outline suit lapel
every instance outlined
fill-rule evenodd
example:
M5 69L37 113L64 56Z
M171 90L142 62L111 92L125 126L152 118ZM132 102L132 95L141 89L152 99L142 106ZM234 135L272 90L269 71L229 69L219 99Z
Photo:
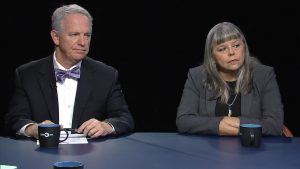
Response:
M43 93L51 119L50 120L55 123L59 123L58 105L58 101L56 87L56 83L54 73L53 61L52 56L53 58L52 54L46 61L44 65L42 65L40 71L41 75L39 81L40 86Z
M81 68L80 79L79 79L76 93L76 97L74 106L73 119L72 124L72 128L78 128L81 117L85 106L88 101L89 96L92 90L91 85L92 83L93 85L93 72L90 72L93 70L88 69L89 65L88 67L87 59L85 59L82 61Z

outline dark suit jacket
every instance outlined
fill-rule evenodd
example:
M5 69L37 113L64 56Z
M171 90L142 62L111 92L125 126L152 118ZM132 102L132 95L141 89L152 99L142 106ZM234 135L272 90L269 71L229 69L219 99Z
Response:
M82 60L81 69L81 76L78 83L74 108L72 128L77 128L84 122L92 118L109 122L113 125L117 134L133 131L134 123L118 81L118 72L114 68L87 57ZM30 123L35 122L39 123L45 120L50 120L55 123L59 123L58 101L57 95L56 84L53 61L53 54L51 56L25 64L16 69L15 76L15 91L12 98L6 119L6 123L11 130L15 133L24 125Z
M262 65L255 65L253 72L253 89L247 95L241 95L241 124L246 123L258 123L263 125L263 134L268 135L281 135L283 126L283 105L282 105L280 93L273 68ZM180 104L178 108L176 124L179 132L186 133L212 134L217 135L219 132L219 124L222 118L223 117L216 117L215 114L216 100L211 100L212 93L204 87L203 81L206 80L206 74L202 65L189 70L188 77L186 82L184 88Z

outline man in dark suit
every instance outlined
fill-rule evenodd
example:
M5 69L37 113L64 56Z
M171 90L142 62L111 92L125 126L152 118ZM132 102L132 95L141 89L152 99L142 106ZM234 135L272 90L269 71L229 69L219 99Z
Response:
M77 132L82 133L94 138L111 134L120 134L132 131L134 127L134 122L120 87L117 70L103 63L87 57L89 49L92 31L92 18L88 11L75 4L60 7L55 10L52 16L52 25L51 36L55 46L55 50L53 54L47 57L23 65L17 68L15 74L15 90L6 119L6 123L13 133L38 138L37 132L38 124L59 123L65 128L75 128Z

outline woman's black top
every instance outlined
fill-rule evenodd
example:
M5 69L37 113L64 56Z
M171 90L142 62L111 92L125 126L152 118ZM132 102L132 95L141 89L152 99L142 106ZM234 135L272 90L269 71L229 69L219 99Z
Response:
M230 91L230 97L227 104L223 104L219 102L219 100L218 98L216 106L215 111L215 115L218 116L228 116L229 111L229 107L228 105L232 103L236 95L234 92L236 84L236 81L231 81L233 82L227 82L231 90ZM231 106L231 113L232 111L231 117L237 117L241 115L241 95L239 94L238 93L237 97L234 102Z

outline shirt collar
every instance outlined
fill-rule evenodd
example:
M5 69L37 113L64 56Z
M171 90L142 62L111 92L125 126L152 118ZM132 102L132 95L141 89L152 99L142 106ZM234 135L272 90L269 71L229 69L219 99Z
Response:
M56 52L54 52L53 57L54 68L57 68L63 70L70 70L77 66L80 68L81 68L81 65L82 61L79 62L71 67L72 68L67 69L65 68L57 61L56 56Z

